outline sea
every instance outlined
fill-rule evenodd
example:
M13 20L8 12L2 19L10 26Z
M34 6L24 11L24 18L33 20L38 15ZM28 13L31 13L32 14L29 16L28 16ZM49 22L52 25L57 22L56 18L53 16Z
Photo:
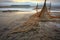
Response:
M33 12L31 11L35 12L37 11L33 8L0 8L0 11L7 11L5 10L9 11L7 10L13 10L11 11L16 10L22 12ZM49 11L54 12L60 12L60 9L53 9L52 11L52 9ZM39 8L41 9L38 9L39 12L42 8ZM49 9L48 8L48 10L49 10Z

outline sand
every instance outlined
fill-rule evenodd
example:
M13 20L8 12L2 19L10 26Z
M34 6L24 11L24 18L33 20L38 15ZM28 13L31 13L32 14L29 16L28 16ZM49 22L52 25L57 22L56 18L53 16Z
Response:
M46 37L48 37L48 40L59 40L60 39L60 22L59 23L56 23L56 22L39 22L39 24L41 27L39 27L35 30L32 29L32 30L29 31L28 32L19 32L19 33L13 33L13 34L8 35L9 31L13 28L15 27L18 26L24 23L24 22L26 22L26 20L28 20L31 15L35 14L33 12L31 13L31 12L26 12L26 13L25 12L23 13L23 12L5 12L3 13L3 12L0 12L0 40L47 40ZM45 35L48 35L46 37L43 37L45 33ZM45 32L48 32L48 34L46 33ZM46 31L44 32L44 31ZM49 34L50 34L50 35ZM49 37L48 37L49 36Z

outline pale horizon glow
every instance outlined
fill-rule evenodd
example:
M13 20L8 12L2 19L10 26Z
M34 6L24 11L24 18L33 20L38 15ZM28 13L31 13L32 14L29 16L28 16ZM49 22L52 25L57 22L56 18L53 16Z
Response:
M41 2L44 2L44 0L11 0L14 2L39 2L37 3Z

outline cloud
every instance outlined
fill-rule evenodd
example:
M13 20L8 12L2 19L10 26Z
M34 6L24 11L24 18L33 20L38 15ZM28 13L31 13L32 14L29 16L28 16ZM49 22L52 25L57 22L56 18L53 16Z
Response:
M51 0L51 2L60 2L60 0Z
M37 1L38 2L45 1L43 0L0 0L0 2L36 2Z
M0 2L12 2L12 0L0 0Z
M45 0L0 0L0 2L32 2L32 1L34 2L39 1L37 2L43 1ZM55 2L59 2L60 4L60 0L46 0L48 1Z

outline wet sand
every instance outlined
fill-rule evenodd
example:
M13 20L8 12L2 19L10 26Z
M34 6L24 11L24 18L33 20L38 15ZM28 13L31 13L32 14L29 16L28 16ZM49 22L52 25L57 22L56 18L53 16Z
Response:
M7 35L10 29L10 30L16 26L20 25L21 24L28 20L29 17L34 14L34 12L0 12L0 40L40 40L40 39L44 40L43 37L41 39L40 36L43 36L43 34L42 34L43 32L41 32L42 30L41 28L38 28L37 30L32 30L28 32L15 33L10 35L10 36ZM59 40L60 39L60 22L59 23L56 23L56 22L39 22L39 23L41 27L46 26L46 28L44 27L45 29L43 31L49 32L51 35L52 36L52 38L51 37L49 37L50 40ZM51 34L51 31L53 34ZM55 29L57 29L55 30ZM50 35L49 35L50 36Z

